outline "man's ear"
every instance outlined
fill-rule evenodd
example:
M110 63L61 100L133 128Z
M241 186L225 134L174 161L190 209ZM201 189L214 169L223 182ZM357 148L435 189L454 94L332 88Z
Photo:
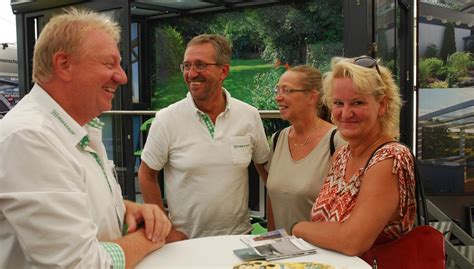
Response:
M228 64L224 64L221 68L223 72L222 71L221 77L222 81L226 79L229 74L230 70L230 65Z
M71 55L68 54L64 52L56 52L53 56L53 61L52 61L54 72L55 75L59 78L65 81L69 81L73 78L72 77Z

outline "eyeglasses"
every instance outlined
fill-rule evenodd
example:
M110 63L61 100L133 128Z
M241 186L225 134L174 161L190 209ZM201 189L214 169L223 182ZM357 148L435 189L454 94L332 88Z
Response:
M196 72L202 72L206 70L208 66L215 65L220 65L216 63L210 63L198 62L193 64L191 63L184 63L180 64L180 70L183 72L188 71L186 72L190 71L193 66L194 66L195 73Z
M380 70L377 63L377 60L369 56L362 56L354 59L354 64L364 67L368 68L372 68L375 66L378 73L381 75Z
M276 95L280 94L281 95L289 95L289 94L294 92L298 92L313 91L310 89L297 89L285 88L281 88L277 86L273 89L274 94Z

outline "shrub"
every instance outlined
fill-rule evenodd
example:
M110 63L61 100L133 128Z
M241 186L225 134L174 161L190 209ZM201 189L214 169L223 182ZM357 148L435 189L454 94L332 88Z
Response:
M443 63L440 59L434 58L427 58L429 59L424 59L420 61L418 68L419 68L419 79L420 87L424 88L429 86L430 82L430 80L435 78L438 70L439 70L443 67Z
M438 56L438 48L436 44L432 43L430 43L427 47L424 56L424 58L437 58Z
M446 65L455 69L459 72L464 74L459 74L460 76L465 75L468 69L474 60L472 56L469 52L456 52L449 57Z
M277 84L279 79L281 75L285 70L282 66L280 68L272 70L268 72L262 73L256 75L254 81L254 86L251 90L252 99L252 103L257 109L262 110L273 110L278 108L274 98L273 88Z
M448 88L448 86L449 86L447 81L445 81L435 80L434 82L430 83L428 88Z
M449 57L446 64L447 68L447 80L450 87L452 87L457 84L460 80L460 78L466 76L468 70L473 61L471 53L466 52L456 52Z
M252 100L253 106L260 110L274 110L279 108L274 100L273 88L277 84L280 77L285 71L285 67L279 67L281 68L274 69L268 72L257 74L254 79L254 86L251 90ZM288 123L280 119L264 119L263 123L266 134L271 135L276 131L281 129L288 125Z

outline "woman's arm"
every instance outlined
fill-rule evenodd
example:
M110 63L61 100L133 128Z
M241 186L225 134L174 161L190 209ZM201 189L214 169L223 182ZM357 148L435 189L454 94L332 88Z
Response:
M295 236L300 237L317 246L333 250L349 255L360 255L369 249L390 220L399 217L397 213L399 197L398 180L396 175L392 173L393 159L386 159L374 165L366 171L363 177L360 191L354 208L349 218L343 222L301 222L294 226L293 233Z

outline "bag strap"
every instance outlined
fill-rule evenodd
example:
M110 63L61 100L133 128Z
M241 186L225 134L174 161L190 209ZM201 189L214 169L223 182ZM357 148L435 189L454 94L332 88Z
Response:
M411 155L413 159L414 166L415 180L415 191L417 206L417 219L418 225L429 225L429 220L427 208L424 191L423 185L417 164L417 160L413 153L409 150ZM408 148L405 144L397 141L389 141L380 145L373 151L366 164L364 168L364 172L366 170L369 163L372 158L378 150L387 144L395 142L403 145ZM421 220L423 215L423 221Z
M274 133L273 140L273 150L274 152L278 141L279 136L282 130L281 129L279 130L278 131Z
M337 129L335 129L331 132L330 139L330 156L334 156L333 155L335 151L335 146L334 139L336 132L337 134Z
M418 225L429 225L429 219L425 196L423 185L420 174L419 169L417 164L417 160L413 153L410 151L412 155L414 164L415 179L416 183L415 187L417 203L417 217ZM421 216L423 216L423 220L422 222Z

